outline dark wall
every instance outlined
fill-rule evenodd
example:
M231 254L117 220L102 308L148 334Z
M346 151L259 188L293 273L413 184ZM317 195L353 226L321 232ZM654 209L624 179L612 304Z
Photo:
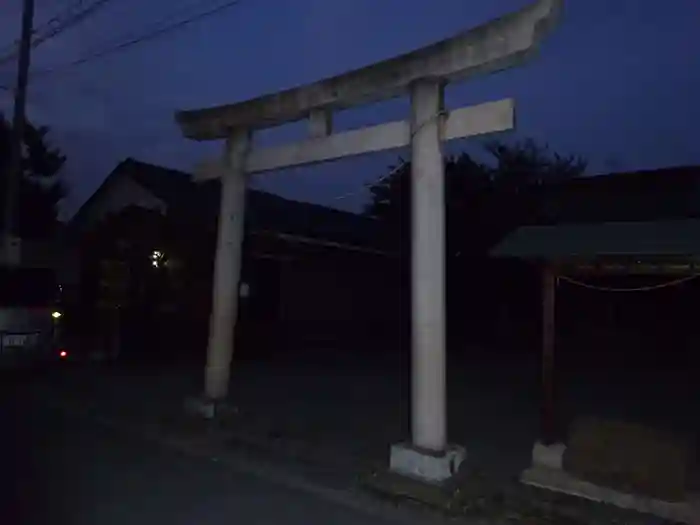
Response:
M120 301L119 330L123 359L163 362L175 360L204 361L212 299L214 239L212 235L193 232L156 214L132 210L108 219L82 241L81 248L84 272L80 297L80 317L88 322L76 329L85 346L93 349L114 327L113 305ZM237 358L256 359L282 352L301 352L313 347L334 351L340 348L366 350L392 337L399 325L400 283L391 264L379 256L349 252L332 248L287 242L279 239L246 236L241 281L249 285L250 296L241 298L237 334ZM125 269L125 294L119 301L105 295L105 267ZM150 255L155 248L165 253L168 264L158 268L151 267Z
M266 354L298 355L305 352L344 352L371 353L397 336L400 327L401 281L394 267L396 263L380 256L351 253L335 249L312 248L277 244L277 259L246 258L242 279L250 285L250 297L242 299L239 323L246 340L242 346L255 347L254 353L260 354L263 346ZM249 355L254 351L249 349L244 354Z

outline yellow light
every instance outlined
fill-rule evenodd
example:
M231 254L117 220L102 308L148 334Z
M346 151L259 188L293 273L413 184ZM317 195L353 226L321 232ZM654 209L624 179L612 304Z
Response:
M62 313L57 311L55 311L51 314L54 319L60 319L58 318L62 317Z

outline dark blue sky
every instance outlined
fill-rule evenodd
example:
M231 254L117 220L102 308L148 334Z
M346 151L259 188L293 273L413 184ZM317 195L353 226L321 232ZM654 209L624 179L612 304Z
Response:
M197 144L181 139L172 117L175 110L233 102L315 80L384 59L443 38L529 3L525 0L243 0L238 6L159 39L80 66L61 70L61 65L140 32L165 16L186 12L188 6L216 4L216 0L115 0L96 16L36 49L33 69L58 68L56 74L34 77L30 94L29 118L53 127L53 139L69 157L65 175L73 187L65 208L69 213L90 195L119 160L128 156L187 170L201 157L219 154L219 144ZM517 130L502 138L530 137L549 143L554 150L586 156L594 173L684 164L700 164L700 148L695 124L700 121L700 2L693 0L567 0L559 28L545 41L540 56L524 66L462 85L450 86L447 98L448 108L507 97L517 100ZM366 196L364 185L385 173L398 156L397 152L257 176L252 184L296 199L324 203L348 209L358 209ZM336 127L340 129L407 117L408 100L398 100L339 114ZM3 0L0 4L0 49L18 36L20 0ZM258 139L261 144L272 144L302 136L300 124L265 132ZM37 24L77 1L37 0ZM13 82L15 63L0 66L0 85ZM8 93L0 91L0 110L10 111ZM454 151L475 146L457 142L449 148Z

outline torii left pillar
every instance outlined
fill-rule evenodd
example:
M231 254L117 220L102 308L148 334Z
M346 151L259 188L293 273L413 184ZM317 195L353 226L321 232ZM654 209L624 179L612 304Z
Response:
M221 189L216 256L215 261L212 306L205 372L204 394L210 418L215 415L217 404L227 397L230 375L230 369L234 347L234 332L238 311L240 274L244 228L246 184L245 162L250 148L250 133L246 128L233 131L226 144L224 163L225 170L221 178Z

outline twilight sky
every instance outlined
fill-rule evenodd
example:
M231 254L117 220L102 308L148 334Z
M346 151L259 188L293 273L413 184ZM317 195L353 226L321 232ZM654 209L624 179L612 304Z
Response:
M165 18L181 16L220 4L226 0L115 0L94 16L35 49L28 112L34 123L52 126L52 139L69 157L64 173L72 188L64 210L69 216L97 187L118 161L128 156L189 171L201 157L219 154L219 143L198 144L181 139L173 118L173 111L238 101L319 79L399 54L451 35L527 4L525 0L241 0L237 6L160 38L78 66L64 67L71 62L143 33ZM447 89L447 106L451 108L507 97L516 98L517 128L502 139L532 137L563 153L578 153L589 160L591 173L700 163L700 148L695 124L700 121L700 2L693 0L567 0L559 28L545 41L539 56L524 66ZM366 198L365 185L385 173L401 152L391 152L312 167L275 172L254 177L252 185L290 197L357 211ZM336 115L336 130L407 117L408 99L402 99ZM1 0L0 5L0 57L19 34L20 0ZM269 145L302 137L304 126L295 124L264 132L255 141ZM37 26L79 0L37 0ZM16 62L0 65L0 87L13 84ZM10 113L10 94L0 88L0 111ZM452 143L450 151L474 148L473 141ZM39 74L39 70L54 69L53 74Z

